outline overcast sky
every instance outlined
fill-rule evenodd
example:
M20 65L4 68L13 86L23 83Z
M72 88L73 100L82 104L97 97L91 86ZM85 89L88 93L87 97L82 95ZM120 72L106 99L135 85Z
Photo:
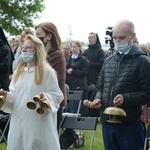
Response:
M100 40L102 44L105 43L105 33L108 26L113 26L118 20L123 19L128 19L132 21L135 25L135 30L140 43L145 43L150 42L150 4L150 0L45 0L45 3L44 1L46 7L44 11L41 15L41 19L39 19L35 20L35 24L48 21L53 22L57 27L61 37L63 41L69 38L69 31L68 26L71 26L72 34L72 39L87 42L88 32L94 32L99 34Z

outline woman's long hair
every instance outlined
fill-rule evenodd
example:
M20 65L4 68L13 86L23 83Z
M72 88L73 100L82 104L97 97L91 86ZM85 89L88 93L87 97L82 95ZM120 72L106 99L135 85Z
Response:
M28 34L27 36L26 34L25 40L30 40L34 42L35 44L35 68L34 81L36 85L40 85L42 82L44 71L45 66L51 68L49 64L47 62L46 58L46 54L44 46L40 39L39 39L36 37L30 34ZM16 71L16 75L14 79L14 80L16 83L19 77L24 71L25 66L27 66L27 63L22 59L21 59L17 67Z
M61 43L61 39L56 26L52 23L50 22L43 22L45 23L41 23L36 26L35 29L38 28L42 28L47 35L50 34L52 34L52 37L50 41L51 43L51 48L54 49L58 49L60 47Z

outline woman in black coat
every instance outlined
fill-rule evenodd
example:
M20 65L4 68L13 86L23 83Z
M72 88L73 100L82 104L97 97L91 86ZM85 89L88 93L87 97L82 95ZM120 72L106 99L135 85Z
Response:
M0 89L3 89L7 91L9 90L9 86L10 80L9 82L9 77L12 73L12 62L14 59L13 54L7 40L3 30L0 26ZM0 128L3 132L9 117L10 116L6 113L0 110L0 117L1 115L0 124ZM9 126L8 126L4 135L5 135L6 140L7 138L9 128ZM2 142L1 140L0 142Z
M105 54L101 46L101 45L98 34L93 32L89 33L88 37L89 43L88 47L84 52L85 57L89 60L90 64L90 67L88 75L88 98L90 101L94 101L93 100L95 96L96 90L96 85L98 78L98 74L100 73L103 63L105 59ZM90 111L90 116L94 116L98 117L99 115L99 110L90 109L91 113Z
M7 40L2 28L0 26L0 90L1 88L8 91L9 89L8 90L9 84L9 77L11 73L12 75L12 62L14 59L13 55Z
M66 82L67 85L68 83L70 90L77 90L75 89L80 88L82 90L87 90L87 78L89 67L89 63L88 59L84 56L83 55L81 52L81 46L80 42L76 41L75 40L72 44L72 54L69 59L66 69L67 73Z
M87 94L87 89L88 85L87 81L87 77L89 69L89 63L88 59L84 56L83 55L81 51L81 45L79 41L74 41L72 44L72 54L69 59L69 61L66 67L66 72L67 70L66 77L66 84L69 86L70 90L77 90L79 89L84 91L83 99L85 99ZM77 110L74 111L77 112Z
M102 49L98 34L96 33L91 32L88 37L89 43L88 47L84 52L85 57L89 60L90 64L90 67L88 77L88 81L89 85L91 83L95 85L96 85L97 79L98 79L98 75L101 70L103 63L105 59L105 54L103 50Z

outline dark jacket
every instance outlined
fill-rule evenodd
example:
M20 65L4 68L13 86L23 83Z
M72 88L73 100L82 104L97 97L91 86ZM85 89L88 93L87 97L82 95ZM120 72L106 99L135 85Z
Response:
M105 61L98 79L98 83L97 87L98 91L95 98L99 98L102 100L101 115L101 121L104 122L111 117L111 116L103 114L104 109L111 106L114 106L113 101L114 97L118 94L122 94L124 97L124 101L122 105L120 107L124 109L127 115L127 116L120 117L122 116L116 116L120 121L125 122L140 122L141 120L142 108L141 110L142 105L146 104L150 102L150 62L148 58L137 45L133 45L133 46L127 55L124 55L120 60L118 54L114 54L113 56L107 58Z
M101 48L99 44L94 44L96 45L90 45L89 44L88 49L87 48L84 52L85 57L90 61L90 69L88 75L88 81L89 83L93 83L95 86L97 81L98 75L99 73L103 64L105 57L104 51Z
M89 62L87 58L81 54L80 54L78 58L76 59L72 59L70 55L70 57L69 61L66 67L66 69L72 68L73 70L72 74L70 74L66 73L66 84L69 86L70 90L76 90L77 86L78 87L83 90L87 90L87 76L89 68Z
M11 70L11 66L12 62L11 57L11 51L9 47L6 43L1 40L0 41L0 90L1 88L5 90L10 90L8 89L9 87L9 77Z

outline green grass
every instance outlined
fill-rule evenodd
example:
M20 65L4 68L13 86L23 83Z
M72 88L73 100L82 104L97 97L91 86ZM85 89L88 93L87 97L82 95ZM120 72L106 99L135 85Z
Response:
M93 146L93 150L104 150L103 140L102 136L101 127L101 123L98 123L97 126L94 139ZM94 131L88 130L84 130L82 131L84 134L85 142L84 147L78 148L74 148L71 150L89 150L91 142L92 136L92 132ZM6 150L6 145L5 143L1 143L0 146L0 150Z
M104 150L103 140L102 136L101 123L98 123L97 126L94 138L93 146L93 150ZM78 150L89 150L91 142L92 136L92 132L94 131L83 130L82 132L84 133L85 141L85 145L84 143L85 146L81 148L78 148Z
M0 146L0 150L6 150L6 144L5 143L1 143Z

